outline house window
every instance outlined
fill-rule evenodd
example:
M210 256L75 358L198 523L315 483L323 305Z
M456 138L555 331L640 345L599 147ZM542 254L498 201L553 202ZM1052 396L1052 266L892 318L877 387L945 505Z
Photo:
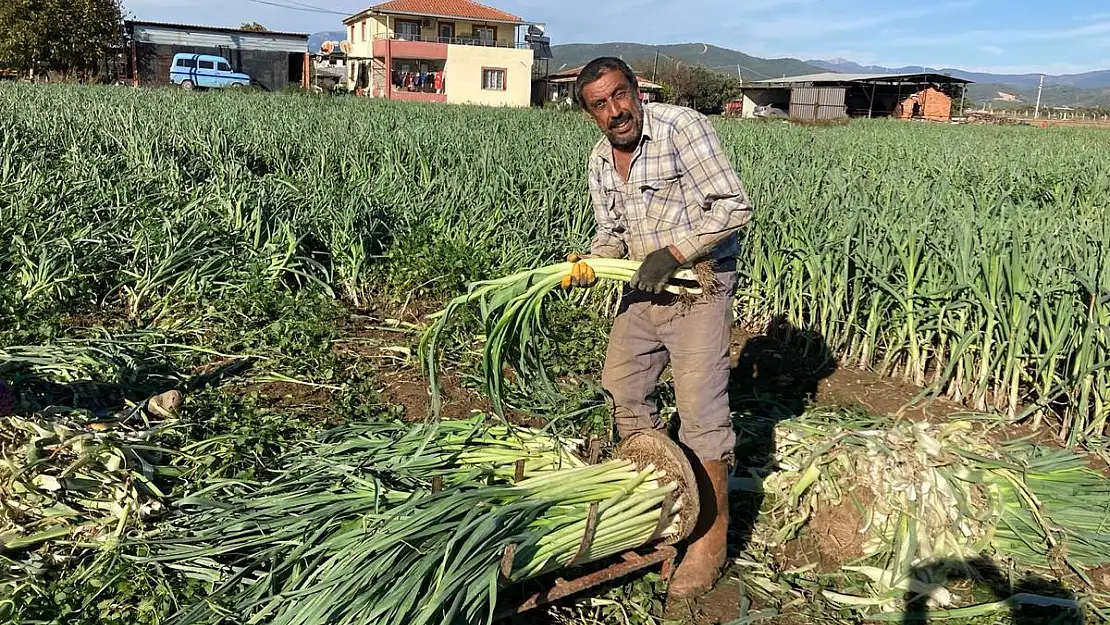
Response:
M421 33L421 22L397 20L395 23L395 36L400 39L419 40Z
M496 37L496 32L495 27L485 26L474 26L473 33L474 38L479 40L484 43L492 43Z
M367 41L367 34L366 30L367 26L367 20L363 20L361 24L361 39L363 42Z
M483 68L483 90L505 90L505 69L495 69Z
M350 25L348 28L348 37L347 37L349 41L355 41L355 29L354 25Z

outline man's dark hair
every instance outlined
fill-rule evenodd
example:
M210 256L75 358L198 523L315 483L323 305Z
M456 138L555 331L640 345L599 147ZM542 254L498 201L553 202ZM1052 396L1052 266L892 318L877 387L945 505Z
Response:
M615 70L621 72L632 89L638 89L638 81L631 67L618 57L600 57L593 60L584 67L576 79L574 91L575 99L579 106L585 108L586 104L583 97L583 91L585 87L600 78L605 72Z

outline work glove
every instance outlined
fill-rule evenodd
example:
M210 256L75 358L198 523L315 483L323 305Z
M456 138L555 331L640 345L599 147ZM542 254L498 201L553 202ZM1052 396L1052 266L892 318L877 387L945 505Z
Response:
M664 247L654 251L647 255L639 268L631 278L629 284L631 288L657 294L662 292L669 278L680 265L678 261L668 248Z
M567 262L573 263L571 270L561 281L561 287L568 290L571 286L586 288L592 286L596 281L596 275L593 269L586 263L582 261L582 257L578 254L573 252L567 256Z

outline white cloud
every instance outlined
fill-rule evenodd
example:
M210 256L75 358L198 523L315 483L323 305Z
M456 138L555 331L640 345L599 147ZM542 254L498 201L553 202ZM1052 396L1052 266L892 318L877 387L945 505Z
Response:
M977 30L925 36L918 35L900 36L891 39L890 44L902 47L925 47L934 48L939 46L960 44L982 48L986 46L995 46L1017 42L1094 40L1104 41L1106 35L1110 35L1110 19L1080 27L1050 29L1034 31L1015 30L1007 31Z
M1083 26L1075 28L1067 28L1042 31L1029 31L1020 34L1031 40L1042 40L1083 39L1102 36L1110 33L1110 19L1108 19Z
M1020 65L969 65L957 63L941 65L947 68L958 69L964 71L997 74L1027 74L1044 73L1052 75L1059 75L1076 74L1107 69L1110 65L1110 59L1104 59L1099 61L1087 63L1077 63L1057 62Z
M917 8L890 11L872 12L843 17L829 15L824 12L811 12L762 21L751 26L763 37L795 40L800 37L815 36L855 32L880 26L969 8L975 3L967 1L956 1L952 2L933 4Z

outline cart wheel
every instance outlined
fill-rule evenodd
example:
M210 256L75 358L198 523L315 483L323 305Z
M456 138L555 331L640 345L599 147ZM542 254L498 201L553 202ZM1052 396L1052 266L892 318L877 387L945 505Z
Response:
M677 483L678 488L674 494L682 498L682 510L673 520L679 525L679 533L668 538L664 543L671 544L683 541L690 536L697 522L700 512L700 505L697 482L689 458L680 446L673 441L664 433L646 430L631 435L620 443L614 453L615 457L631 460L642 468L649 464L666 472L668 478Z

